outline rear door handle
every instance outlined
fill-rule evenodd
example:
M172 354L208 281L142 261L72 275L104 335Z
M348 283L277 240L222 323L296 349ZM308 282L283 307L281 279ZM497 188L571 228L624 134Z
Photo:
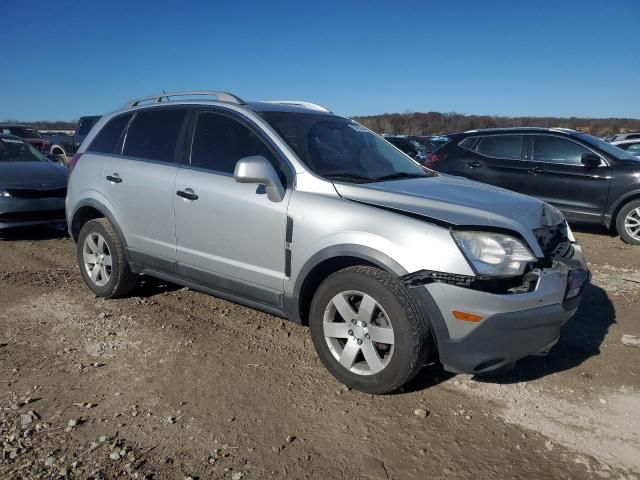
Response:
M112 174L114 175L110 175L106 176L106 178L109 182L116 183L120 183L122 182L122 178L116 173Z
M179 196L185 199L193 201L198 199L200 197L194 193L192 189L188 188L183 191L184 190L179 190L175 193Z
M543 173L546 171L541 167L535 167L527 171L530 173L535 174Z
M471 168L477 168L481 167L481 166L480 162L476 161L470 161L469 163L468 161L466 165Z

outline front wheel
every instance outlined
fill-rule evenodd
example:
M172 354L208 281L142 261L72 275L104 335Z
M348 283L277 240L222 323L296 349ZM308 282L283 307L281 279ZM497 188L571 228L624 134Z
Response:
M618 233L624 242L635 245L640 245L640 200L635 200L630 202L621 209L616 219L616 228Z
M313 298L310 314L310 326L313 343L318 354L325 367L341 382L352 388L369 393L389 393L401 387L418 373L425 363L431 349L431 342L427 320L402 282L384 271L369 266L355 266L334 273L321 284Z

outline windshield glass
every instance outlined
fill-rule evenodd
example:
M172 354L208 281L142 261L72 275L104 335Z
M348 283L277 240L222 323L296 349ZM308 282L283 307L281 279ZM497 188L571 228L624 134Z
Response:
M315 173L331 180L354 182L367 182L429 176L434 174L419 165L380 137L354 121L336 116L287 112L263 112L262 116L279 134L295 152L308 168Z
M597 148L609 154L618 159L625 160L631 160L638 161L638 157L618 147L599 138L586 134L581 134L577 136L584 141Z
M16 138L12 138L0 137L0 162L38 161L47 161L47 158L32 146Z

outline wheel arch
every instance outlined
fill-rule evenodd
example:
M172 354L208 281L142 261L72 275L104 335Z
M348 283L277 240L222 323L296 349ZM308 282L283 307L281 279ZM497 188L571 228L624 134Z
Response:
M336 245L319 251L307 260L300 270L296 278L292 296L285 298L286 308L291 319L304 325L308 325L308 316L312 298L322 281L335 272L352 266L361 265L376 267L394 275L402 276L408 273L401 265L387 255L372 248L359 245Z
M119 225L115 220L114 216L106 206L94 199L87 199L80 202L76 207L71 217L69 225L69 233L74 242L77 242L80 231L86 222L98 218L105 218L111 223L125 248L125 255L128 260L128 250L126 240Z
M60 150L62 154L66 156L67 154L67 153L63 146L62 146L58 144L52 144L50 148L50 152L51 154L55 154L57 153L53 150Z
M625 205L632 201L636 200L640 200L640 190L636 190L627 194L621 198L613 205L608 214L605 218L605 223L608 228L616 228L617 217L620 212Z

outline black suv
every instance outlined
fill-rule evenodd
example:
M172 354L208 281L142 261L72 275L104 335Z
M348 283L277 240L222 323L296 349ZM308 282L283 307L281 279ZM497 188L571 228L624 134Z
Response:
M640 159L611 144L590 135L567 129L525 128L476 130L448 135L450 141L427 158L427 167L441 172L464 177L502 187L539 198L559 208L566 216L569 221L604 224L607 228L614 226L624 241L633 244L640 244Z

